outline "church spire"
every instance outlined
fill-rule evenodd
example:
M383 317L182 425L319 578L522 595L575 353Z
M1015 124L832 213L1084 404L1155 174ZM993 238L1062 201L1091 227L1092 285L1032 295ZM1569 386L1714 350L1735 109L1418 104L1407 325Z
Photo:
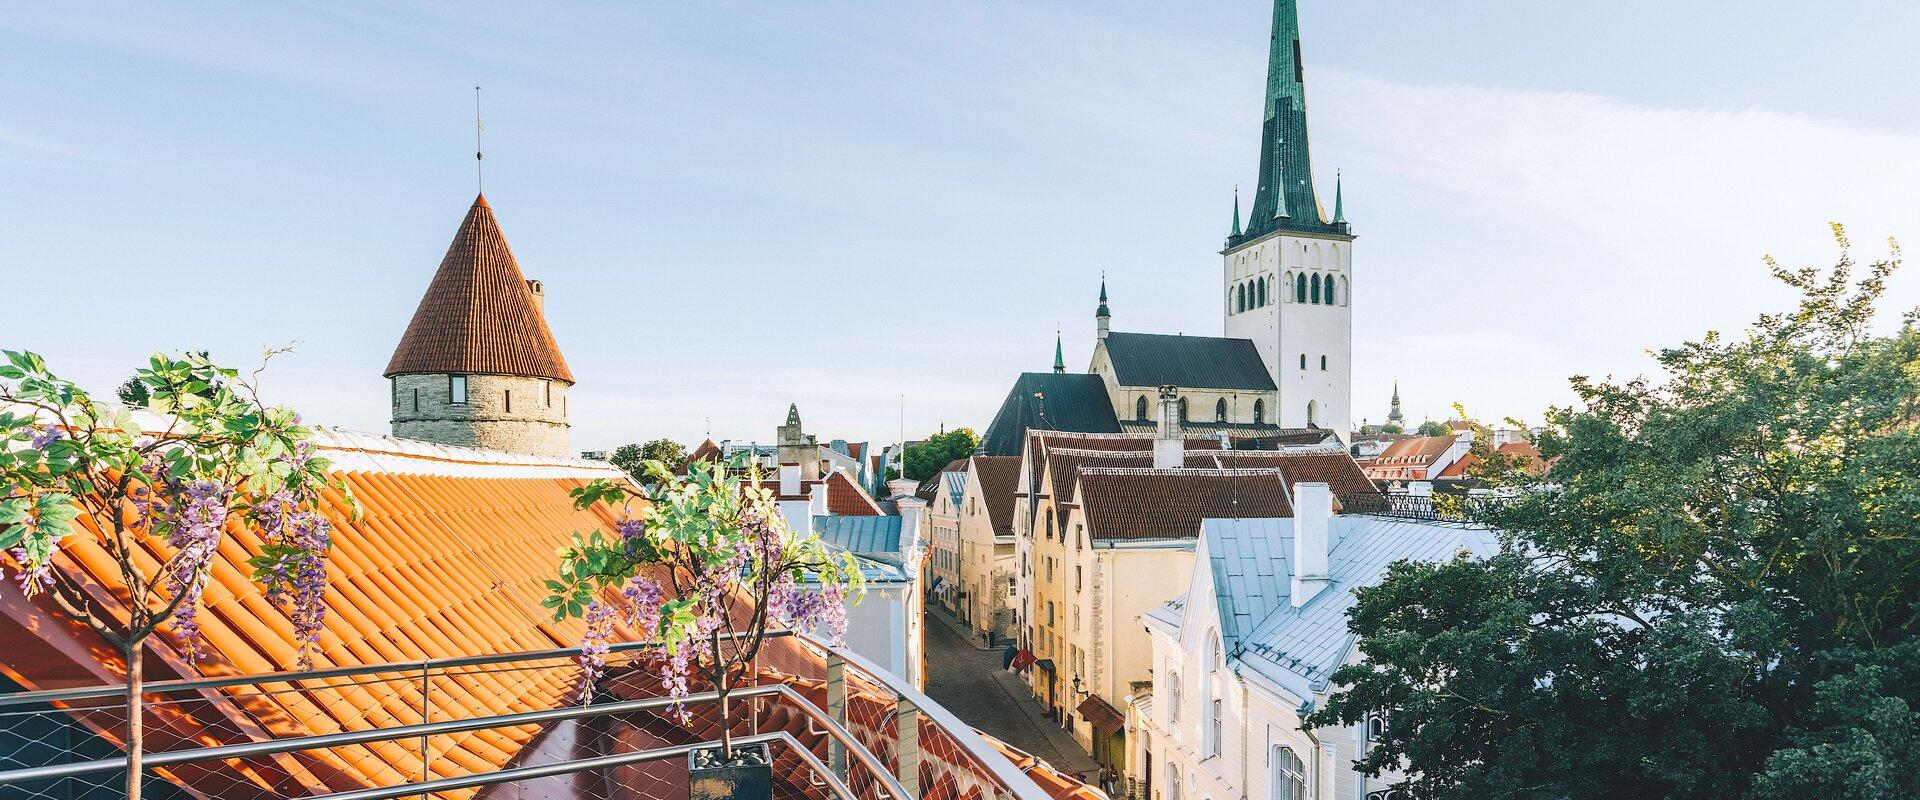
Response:
M1065 373L1065 368L1060 330L1056 329L1056 349L1053 370L1056 374Z
M1242 238L1253 238L1278 230L1340 233L1323 213L1314 184L1308 142L1304 75L1296 0L1275 0L1271 26L1269 59L1263 113L1259 179L1253 209Z

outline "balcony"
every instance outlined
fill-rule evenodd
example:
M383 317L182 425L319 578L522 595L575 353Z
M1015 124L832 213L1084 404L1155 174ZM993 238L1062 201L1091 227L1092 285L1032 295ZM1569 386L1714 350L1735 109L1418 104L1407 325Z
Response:
M717 695L695 685L680 715L651 669L624 663L641 645L615 645L610 667L590 702L578 702L576 648L153 683L144 696L146 792L150 798L196 797L218 800L289 797L366 800L406 797L592 800L688 797L688 753L714 745L721 732ZM857 800L1101 800L1102 794L1011 748L991 742L899 679L848 651L800 634L781 632L761 651L754 682L730 693L734 742L766 744L772 757L776 797ZM0 695L0 796L27 798L101 798L121 796L127 760L118 748L127 713L120 685L94 685ZM531 706L529 685L563 690L560 701Z

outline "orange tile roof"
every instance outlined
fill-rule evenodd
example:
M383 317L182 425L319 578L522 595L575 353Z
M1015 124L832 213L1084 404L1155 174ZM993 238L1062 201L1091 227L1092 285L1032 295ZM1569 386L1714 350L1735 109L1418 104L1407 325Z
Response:
M1195 537L1203 519L1291 517L1293 513L1279 469L1204 470L1200 469L1166 470L1086 466L1079 469L1079 498L1085 510L1089 537L1100 540L1167 539Z
M829 513L844 516L883 516L884 512L865 490L861 487L845 473L836 470L828 475L823 481L827 488L827 505Z
M338 496L328 495L323 511L335 525L329 561L328 609L315 667L344 666L571 646L581 639L579 621L555 623L538 611L544 580L554 569L554 551L575 531L612 530L612 520L603 510L575 510L568 492L592 478L621 476L607 464L453 448L340 432L323 432L316 442L361 503L362 517L350 518ZM171 711L150 728L150 750L418 723L421 693L415 680L303 684L292 691L226 696L193 712ZM271 672L295 667L292 622L250 579L246 560L259 551L259 537L236 524L217 554L201 617L203 659L195 670L166 629L148 641L147 680ZM72 623L44 595L27 602L10 580L0 587L0 669L30 689L119 682L122 660L90 632ZM421 760L414 746L381 742L196 769L223 770L219 780L252 784L261 795L383 785L420 776ZM434 677L433 719L442 720L551 707L572 690L579 671L566 661L504 675L475 672ZM429 754L432 774L451 775L506 766L540 728L525 726L435 736ZM65 540L55 568L92 584L94 601L108 608L119 607L117 569L98 540L76 535ZM168 774L178 782L201 780L191 766ZM118 741L118 727L84 719L111 740ZM147 558L163 557L162 544L148 542Z
M573 383L573 377L484 196L477 196L420 302L383 375L390 377L403 374L471 373L541 377Z

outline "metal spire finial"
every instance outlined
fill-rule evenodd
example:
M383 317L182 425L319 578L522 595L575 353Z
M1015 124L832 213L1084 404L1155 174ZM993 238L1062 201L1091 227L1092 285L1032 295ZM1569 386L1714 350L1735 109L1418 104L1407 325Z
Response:
M480 99L481 87L475 85L476 157L476 187L482 194L484 190L483 181L483 152L481 136L484 129L481 116Z

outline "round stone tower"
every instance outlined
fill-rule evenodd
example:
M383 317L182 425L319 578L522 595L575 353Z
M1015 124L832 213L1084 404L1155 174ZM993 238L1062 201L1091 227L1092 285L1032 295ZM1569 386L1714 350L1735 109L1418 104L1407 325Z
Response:
M475 199L383 374L391 381L394 436L444 444L554 456L571 456L567 400L573 378L544 319L544 290L539 282L525 280L484 196Z

